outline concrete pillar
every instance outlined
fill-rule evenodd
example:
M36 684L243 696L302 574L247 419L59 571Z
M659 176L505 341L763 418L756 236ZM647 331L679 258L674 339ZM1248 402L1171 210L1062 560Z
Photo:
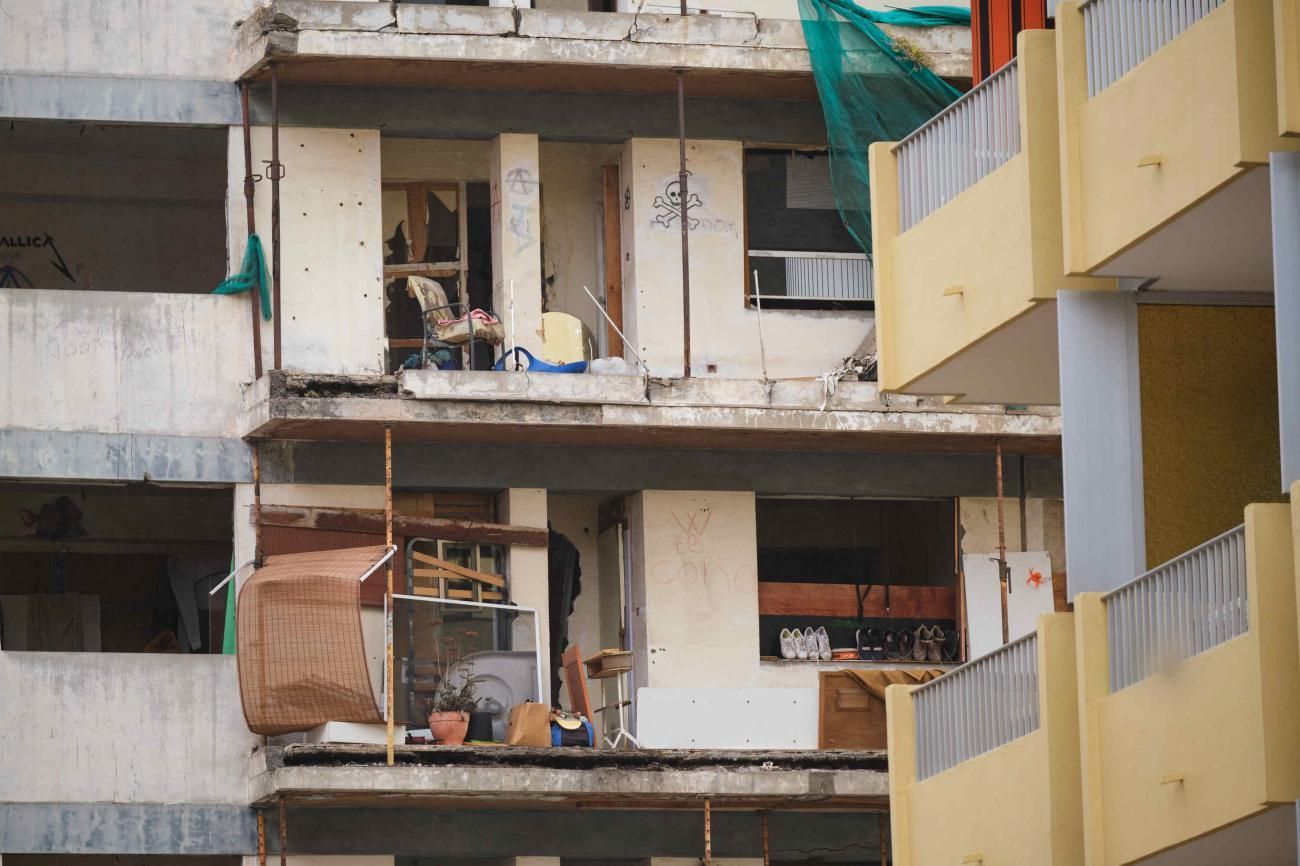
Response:
M1278 372L1279 424L1281 443L1281 483L1284 494L1300 477L1300 345L1294 337L1300 330L1300 153L1281 152L1270 154L1273 268L1275 301L1276 360Z
M548 550L513 546L506 553L506 566L511 600L520 606L534 609L537 613L537 630L540 634L543 694L539 697L543 703L550 702ZM547 490L539 488L511 488L502 492L498 499L498 517L501 522L516 525L546 528L548 524L547 515ZM515 649L530 649L534 647L535 640L531 622L526 616L516 620L513 638Z
M915 729L915 708L912 692L915 687L898 684L887 687L885 695L888 757L889 762L890 834L892 861L899 864L912 864L910 791L917 778L917 755Z
M497 136L492 143L490 171L492 212L493 306L506 328L507 346L514 341L539 356L542 344L541 318L542 294L540 180L538 136L511 133Z
M1058 310L1066 544L1071 592L1106 591L1122 585L1145 571L1145 522L1136 297L1130 292L1059 291Z

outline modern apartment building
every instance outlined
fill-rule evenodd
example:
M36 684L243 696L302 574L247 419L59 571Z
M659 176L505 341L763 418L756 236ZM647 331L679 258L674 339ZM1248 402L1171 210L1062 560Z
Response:
M890 691L891 814L897 863L1175 864L1296 862L1297 755L1292 729L1300 688L1296 619L1300 365L1294 337L1300 327L1299 34L1295 3L1239 0L1201 4L1093 0L1057 6L1053 31L1021 33L1018 57L906 140L872 146L881 390L976 401L1057 403L1061 408L1066 540L1073 611L1042 616L1032 632L931 685Z
M253 863L267 856L294 864L583 864L710 859L879 863L886 858L888 774L880 749L819 750L823 674L842 670L943 670L962 661L963 640L933 641L922 659L783 659L780 632L824 626L833 647L856 653L858 628L898 634L964 626L960 562L997 551L1001 489L1006 547L1050 555L1049 583L1066 582L1058 412L1052 406L885 396L870 375L875 298L871 262L843 231L829 186L825 129L795 4L780 0L637 4L438 5L334 0L200 0L184 3L0 1L0 684L0 856L5 866ZM601 736L625 728L644 748L532 749L406 744L434 684L427 657L447 652L493 682L492 737L516 700L572 706L578 666L558 671L564 641L588 657L605 648L632 653L617 698L591 679L592 703L630 703L595 718ZM956 84L970 81L968 29L909 29L910 56ZM469 350L428 344L426 333L469 307L485 310L500 333ZM302 720L393 723L395 749L309 733ZM552 364L609 357L610 376L515 369L515 345ZM255 233L272 274L264 313L258 294ZM212 293L241 270L251 293ZM377 558L391 543L394 593Z

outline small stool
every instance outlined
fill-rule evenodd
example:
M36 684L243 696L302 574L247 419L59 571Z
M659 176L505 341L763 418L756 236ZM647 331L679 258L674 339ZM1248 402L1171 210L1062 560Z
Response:
M606 649L584 661L588 679L602 680L602 700L608 700L606 682L612 679L616 687L616 702L598 708L593 711L599 714L611 709L616 709L618 713L618 727L604 740L610 748L617 748L625 740L636 748L641 748L640 742L627 730L626 708L632 704L630 700L624 698L624 677L632 671L633 652L626 650Z

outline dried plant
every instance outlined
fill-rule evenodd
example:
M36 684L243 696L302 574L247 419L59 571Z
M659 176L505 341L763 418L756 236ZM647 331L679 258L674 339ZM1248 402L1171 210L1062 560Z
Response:
M911 65L913 72L932 68L930 58L919 44L904 36L899 35L893 37L893 46L896 56L904 62Z
M432 698L427 700L425 707L427 713L444 712L472 712L478 709L478 697L475 690L483 678L473 676L471 664L461 674L459 683L453 681L453 677L444 675L438 685Z

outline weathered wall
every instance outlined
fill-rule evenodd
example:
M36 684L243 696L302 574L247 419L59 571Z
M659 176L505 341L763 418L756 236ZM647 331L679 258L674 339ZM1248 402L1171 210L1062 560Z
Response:
M7 732L0 740L0 802L197 803L246 805L247 761L258 739L247 730L239 704L235 658L231 656L64 653L0 653L0 693L22 699L0 702L0 728Z
M690 195L689 218L697 220L690 233L692 374L754 379L762 375L758 312L745 306L745 222L743 188L743 147L739 141L691 141L686 148ZM630 193L622 224L624 249L632 254L624 264L624 316L629 338L656 375L681 375L683 359L680 222L665 202L675 192L678 175L678 145L675 140L631 138L621 159L622 183ZM769 311L762 313L768 377L781 378L819 375L853 352L872 329L872 314L859 312Z
M1138 308L1143 473L1145 496L1147 568L1159 564L1241 523L1245 505L1278 500L1280 487L1277 385L1272 308L1145 305Z
M0 359L0 428L205 437L234 437L240 383L252 380L251 338L246 297L52 290L4 289L0 291Z
M647 491L634 495L633 536L639 536L634 553L633 591L645 628L635 633L647 663L638 669L638 687L746 687L755 685L759 669L757 646L758 620L757 554L754 495L746 492Z
M1009 551L1047 551L1050 555L1054 573L1066 572L1066 555L1064 529L1064 502L1058 498L1048 499L1026 498L1024 542L1022 546L1021 516L1020 501L1015 495L1008 495L1004 501L1004 520L1006 544ZM979 553L997 550L997 498L977 497L962 497L959 503L963 553Z
M282 301L282 363L286 369L332 373L380 373L384 342L382 294L383 259L380 176L380 143L378 130L292 128L280 131L280 154L286 173L281 183ZM232 272L240 267L246 243L247 221L242 189L244 172L241 130L229 129L227 206L229 265ZM256 225L269 259L271 255L271 182L264 180L256 188ZM252 133L254 166L270 158L270 130L257 126ZM262 322L263 367L271 368L272 322Z

